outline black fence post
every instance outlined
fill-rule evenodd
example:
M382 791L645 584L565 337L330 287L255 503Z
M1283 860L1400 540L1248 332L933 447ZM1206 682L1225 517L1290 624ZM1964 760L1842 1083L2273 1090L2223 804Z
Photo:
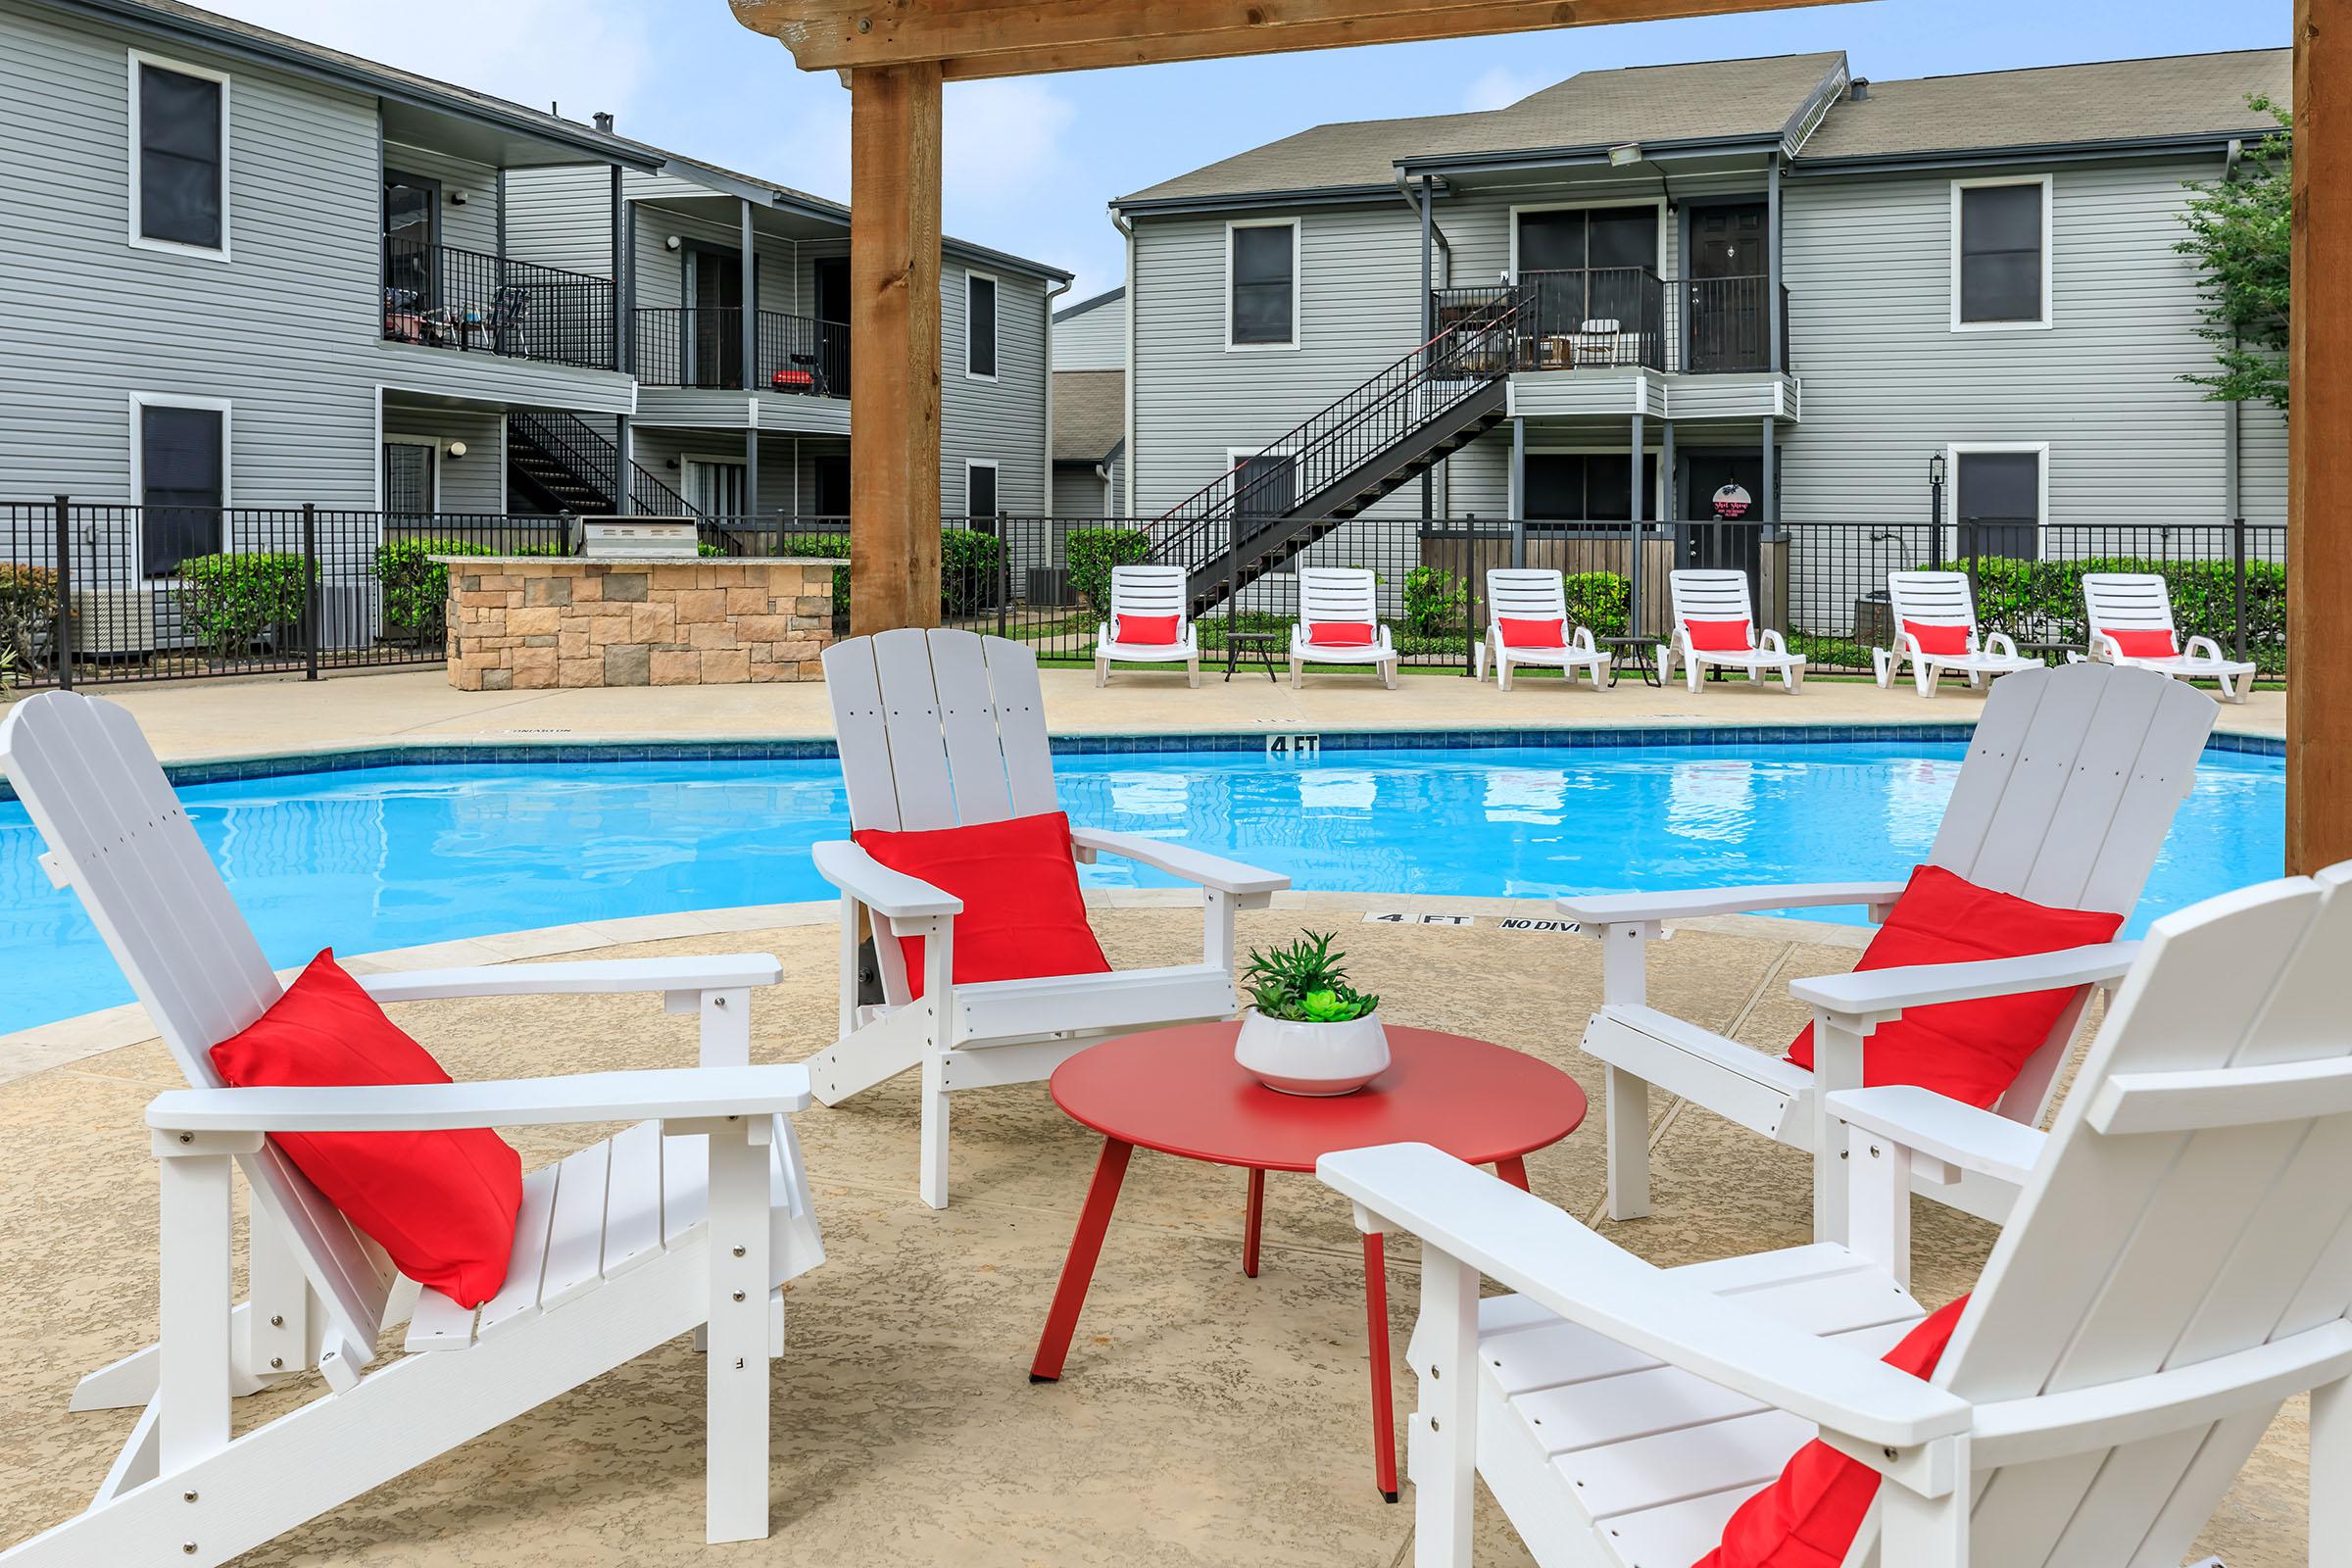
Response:
M74 686L73 656L73 616L70 558L72 541L70 495L55 495L55 580L57 595L54 659L61 690L71 691Z
M2247 583L2246 568L2247 521L2241 516L2232 519L2234 659L2242 662L2247 659Z
M302 509L302 547L304 577L303 638L305 651L305 679L315 681L318 678L320 630L320 605L317 525L317 511L315 503L305 503Z
M1000 511L996 516L999 557L997 603L997 633L1000 638L1006 636L1008 627L1007 617L1010 598L1011 561L1010 519L1008 514Z

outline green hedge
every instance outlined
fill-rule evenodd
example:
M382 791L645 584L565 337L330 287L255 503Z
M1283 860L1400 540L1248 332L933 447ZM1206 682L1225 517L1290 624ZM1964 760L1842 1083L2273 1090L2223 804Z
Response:
M2007 632L2022 645L2030 641L2081 648L2086 645L2088 630L2081 583L2083 574L2095 572L2152 573L2165 579L2181 642L2192 636L2209 636L2232 657L2235 638L2236 568L2230 561L2159 562L2125 558L2028 561L1980 557L1976 566L1979 613L1984 630ZM2276 563L2248 562L2245 567L2246 656L2268 673L2284 669L2286 586L2285 567Z
M1441 638L1450 633L1458 636L1465 632L1468 613L1468 585L1461 576L1445 568L1425 565L1414 567L1407 575L1404 591L1404 628L1409 634L1426 638Z
M183 626L215 654L225 658L244 654L266 638L298 639L310 575L303 556L288 554L218 554L185 559L176 569L183 586L181 605Z
M40 655L54 642L59 605L59 587L55 569L21 565L0 565L0 648L15 653L17 672L27 675L41 661Z
M447 594L447 566L428 559L435 556L490 556L498 553L491 547L464 540L421 538L384 542L375 551L374 571L381 585L386 630L398 639L422 640L433 636L442 625Z
M1072 528L1064 538L1064 558L1072 590L1080 596L1097 621L1108 619L1111 572L1115 566L1145 563L1151 554L1150 536L1145 529L1125 527Z
M942 528L941 595L943 615L951 617L975 613L996 605L1002 589L1003 541L996 535L973 527Z
M1627 634L1631 602L1630 582L1623 576L1608 572L1585 572L1564 576L1564 595L1570 625L1589 627L1596 639Z

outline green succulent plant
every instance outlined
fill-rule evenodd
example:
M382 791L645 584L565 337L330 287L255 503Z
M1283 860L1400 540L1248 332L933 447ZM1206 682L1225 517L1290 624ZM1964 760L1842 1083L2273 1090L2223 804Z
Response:
M1241 977L1255 1008L1267 1017L1291 1021L1315 1022L1344 1022L1370 1015L1379 1005L1379 997L1360 993L1348 984L1343 964L1345 953L1331 951L1337 933L1307 933L1289 944L1251 951Z

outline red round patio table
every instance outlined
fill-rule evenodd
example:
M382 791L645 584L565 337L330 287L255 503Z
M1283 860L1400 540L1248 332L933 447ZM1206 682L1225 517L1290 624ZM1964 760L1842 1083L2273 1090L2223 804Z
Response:
M1105 1138L1031 1369L1034 1382L1058 1380L1132 1151L1141 1148L1249 1172L1242 1270L1256 1276L1266 1171L1311 1172L1325 1152L1398 1142L1428 1143L1470 1163L1494 1165L1498 1175L1526 1189L1525 1154L1565 1138L1584 1120L1587 1099L1572 1077L1535 1058L1488 1042L1429 1030L1390 1027L1391 1066L1358 1092L1331 1098L1297 1097L1267 1089L1233 1059L1238 1022L1173 1028L1108 1040L1067 1059L1051 1077L1051 1093L1064 1112ZM1376 1484L1388 1501L1397 1497L1384 1241L1377 1231L1363 1236Z

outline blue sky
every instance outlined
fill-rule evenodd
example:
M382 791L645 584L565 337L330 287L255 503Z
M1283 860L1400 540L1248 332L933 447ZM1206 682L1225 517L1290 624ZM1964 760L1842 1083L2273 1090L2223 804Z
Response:
M1491 109L1583 70L1844 48L1857 74L1886 78L2286 44L2292 0L1870 0L1749 16L1572 29L1499 38L1290 55L950 86L946 104L946 225L954 234L1075 270L1079 297L1118 283L1122 243L1104 216L1107 199L1318 122ZM234 16L582 119L601 109L616 113L623 133L837 199L848 197L848 95L833 75L799 73L779 44L740 28L721 0L201 0Z

